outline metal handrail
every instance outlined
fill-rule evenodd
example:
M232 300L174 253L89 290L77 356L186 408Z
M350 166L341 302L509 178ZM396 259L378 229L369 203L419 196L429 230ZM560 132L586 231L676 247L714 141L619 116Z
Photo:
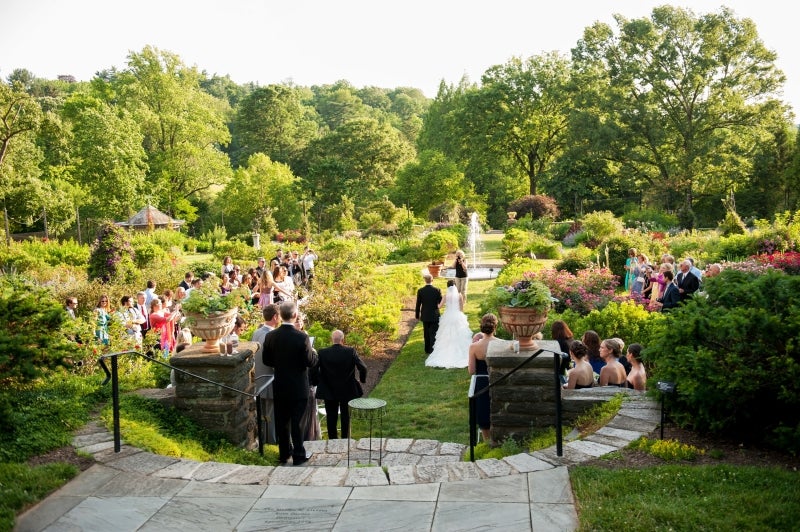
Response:
M554 353L554 393L556 408L556 453L559 457L563 455L562 440L563 442L562 423L561 384L560 376L561 358L568 355L561 352L539 348L533 354L494 382L476 392L475 389L477 378L482 377L488 378L488 375L472 375L471 381L468 393L469 405L469 413L470 461L474 462L474 448L477 443L477 424L476 401L477 396L487 393L493 387L504 381L543 352Z
M183 369L175 367L167 363L148 356L135 350L128 350L102 355L98 360L100 366L107 376L100 385L106 385L110 380L112 384L112 398L114 441L114 453L119 453L121 449L119 398L118 357L122 355L136 355L184 374L250 398L254 400L256 404L257 427L259 446L259 452L263 457L263 449L265 438L264 429L262 421L262 408L259 398L263 392L273 384L274 375L262 375L255 380L267 377L266 382L257 388L254 393L243 391L192 373ZM108 357L112 360L110 372L105 361Z

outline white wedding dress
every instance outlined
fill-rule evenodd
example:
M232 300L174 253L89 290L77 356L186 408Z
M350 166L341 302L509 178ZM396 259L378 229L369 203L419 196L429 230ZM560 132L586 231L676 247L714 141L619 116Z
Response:
M426 360L425 365L431 367L456 368L466 368L468 364L468 352L472 339L472 335L466 315L460 310L460 297L455 285L447 288L445 299L445 312L440 316L439 326L436 335L433 351Z

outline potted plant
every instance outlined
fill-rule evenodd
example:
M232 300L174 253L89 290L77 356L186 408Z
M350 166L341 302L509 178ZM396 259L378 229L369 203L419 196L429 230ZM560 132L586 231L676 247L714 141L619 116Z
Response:
M430 232L426 235L421 244L422 250L425 256L429 261L428 270L434 278L438 277L441 268L444 263L443 261L447 253L455 251L458 246L458 237L454 232L444 230Z
M214 277L200 286L191 290L187 299L182 303L181 308L187 319L187 323L193 335L200 337L206 342L203 351L208 352L218 352L218 340L232 331L239 307L245 304L249 297L248 291L242 286L223 295Z
M509 331L519 340L520 349L531 349L535 347L532 337L538 333L544 326L547 320L547 314L553 304L554 300L548 287L541 282L524 279L508 285L495 286L489 293L486 304L488 308L496 309L502 324Z

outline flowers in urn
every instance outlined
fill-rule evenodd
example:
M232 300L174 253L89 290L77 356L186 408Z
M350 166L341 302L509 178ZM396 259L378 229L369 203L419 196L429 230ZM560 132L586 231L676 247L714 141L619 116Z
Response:
M498 310L502 307L525 308L539 312L545 312L549 311L556 299L552 297L550 290L543 282L524 279L515 282L510 285L495 286L489 293L486 306L491 309Z
M193 288L189 293L189 296L182 303L182 309L184 313L195 314L200 314L207 317L213 314L228 311L232 309L243 307L249 299L249 294L246 288L239 287L224 295L213 277L197 288Z

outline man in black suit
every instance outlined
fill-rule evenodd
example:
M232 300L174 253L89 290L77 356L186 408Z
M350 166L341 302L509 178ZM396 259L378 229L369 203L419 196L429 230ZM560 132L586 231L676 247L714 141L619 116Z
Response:
M689 259L685 259L679 264L680 271L676 278L676 284L679 290L680 297L680 301L684 302L695 292L699 289L699 278L691 272L692 264Z
M333 330L331 337L333 346L319 350L318 355L319 360L318 364L312 371L312 382L317 384L316 398L324 400L327 419L328 439L338 439L337 426L339 412L341 412L341 437L346 440L349 436L350 419L348 403L351 399L363 396L363 389L355 377L355 370L358 369L360 383L366 382L367 368L359 357L354 348L343 346L344 334L341 330Z
M441 290L432 285L432 276L426 273L423 277L426 285L417 291L415 314L416 319L421 320L423 325L424 343L424 347L426 354L432 353L439 322L440 313L439 308L442 298Z
M297 317L297 309L294 302L288 301L281 304L280 315L283 322L281 326L265 335L262 349L263 363L274 368L274 385L275 417L279 449L279 462L284 465L291 456L295 465L299 465L308 461L311 455L306 454L301 420L306 409L309 396L308 368L317 365L317 356L311 345L309 335L294 327Z

